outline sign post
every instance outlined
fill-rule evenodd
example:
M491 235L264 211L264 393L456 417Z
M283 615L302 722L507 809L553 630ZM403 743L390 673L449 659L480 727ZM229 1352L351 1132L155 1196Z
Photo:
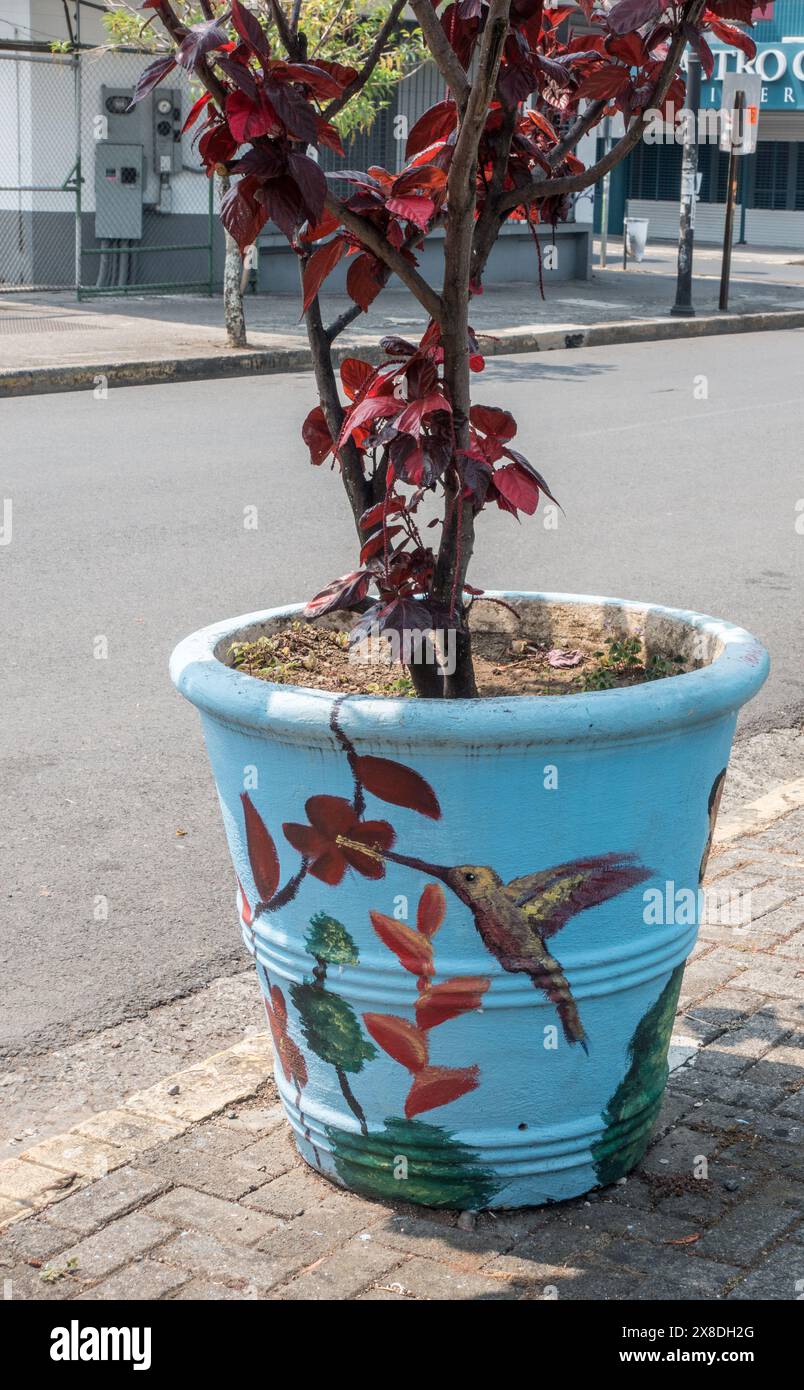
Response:
M676 298L670 312L677 316L694 316L695 312L692 302L692 278L698 151L698 116L700 105L701 77L701 65L699 55L691 45L688 52L687 67L687 93L686 106L692 116L685 126L682 161L681 192Z
M737 157L754 152L757 142L762 81L755 73L726 74L723 83L721 105L723 116L720 140L720 150L728 150L729 156L719 308L724 312L728 310L733 231L738 179Z

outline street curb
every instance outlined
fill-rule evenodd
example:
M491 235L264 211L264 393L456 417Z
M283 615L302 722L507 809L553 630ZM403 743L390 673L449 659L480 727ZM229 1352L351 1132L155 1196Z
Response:
M109 387L137 386L304 371L312 368L311 353L303 348L278 348L262 350L231 351L195 357L87 364L0 371L0 398L94 389L101 383ZM587 325L562 325L534 331L516 328L501 329L494 335L478 334L486 357L714 336L739 333L804 328L804 310L773 310L739 314L716 314L691 317L658 317L635 321L616 321ZM334 350L334 362L356 354L377 364L383 357L378 341Z
M769 792L731 815L718 822L713 839L713 844L718 847L727 844L740 837L763 829L768 825L788 813L804 807L804 776L778 785Z
M251 1099L272 1075L273 1053L269 1033L256 1034L127 1098L115 1108L88 1116L67 1132L44 1140L16 1157L0 1162L0 1229L48 1207L131 1161L142 1153L185 1132L236 1103ZM717 848L753 832L804 806L804 777L781 784L724 820L717 827L713 842ZM679 1036L673 1039L678 1048L691 1041Z

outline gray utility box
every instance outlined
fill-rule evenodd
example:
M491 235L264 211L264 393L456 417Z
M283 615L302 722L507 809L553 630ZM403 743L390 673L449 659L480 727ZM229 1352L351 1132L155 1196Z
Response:
M143 146L138 144L120 144L98 141L95 150L95 236L100 239L141 239L143 215Z
M152 97L154 156L154 170L158 177L180 172L182 167L181 129L182 124L181 105L181 95L179 91L158 87Z

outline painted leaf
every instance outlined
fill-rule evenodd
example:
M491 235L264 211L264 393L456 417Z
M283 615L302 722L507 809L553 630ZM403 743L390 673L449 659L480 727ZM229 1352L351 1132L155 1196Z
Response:
M357 1016L349 1003L331 990L307 982L296 982L290 985L291 999L300 1016L303 1035L310 1049L323 1061L347 1072L356 1073L361 1071L365 1062L377 1057L377 1049L363 1037Z
M260 900L264 902L269 901L275 892L279 881L279 863L274 842L259 813L254 806L248 794L244 792L241 796L244 814L248 855L254 880Z
M314 250L306 266L303 275L303 310L306 311L317 295L323 282L344 254L346 246L342 238L337 237Z
M367 1013L362 1016L367 1030L371 1036L386 1053L415 1075L428 1065L428 1045L426 1037L415 1025L398 1016L372 1013Z
M405 1114L408 1120L421 1113L448 1104L463 1095L477 1088L480 1080L479 1069L476 1065L463 1068L452 1068L441 1066L429 1066L422 1069L416 1076L405 1103Z
M366 755L356 759L356 775L369 792L388 803L416 811L435 820L441 818L441 809L434 791L422 776L412 769L395 761Z
M427 1030L464 1013L481 1008L482 997L488 989L490 982L488 978L467 976L453 978L430 988L420 995L415 1010L418 1024L421 1029Z
M446 902L444 893L439 884L430 883L425 886L419 901L417 912L417 930L428 938L432 938L442 924L446 913Z
M414 975L430 977L434 974L433 950L430 941L402 922L375 911L371 911L370 916L373 927L382 942L397 955L404 968Z
M240 915L245 925L250 926L253 920L251 908L244 889L238 876L237 880L241 901Z

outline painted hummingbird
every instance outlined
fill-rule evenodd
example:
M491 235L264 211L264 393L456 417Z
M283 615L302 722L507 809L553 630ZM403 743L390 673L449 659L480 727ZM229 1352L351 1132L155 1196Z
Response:
M380 857L441 880L469 908L483 942L507 972L528 974L535 988L543 991L555 1006L567 1041L580 1044L587 1053L586 1035L568 981L558 961L545 944L573 915L610 899L650 877L651 873L632 856L612 854L579 859L504 882L491 867L471 865L441 866L388 850L369 851Z

